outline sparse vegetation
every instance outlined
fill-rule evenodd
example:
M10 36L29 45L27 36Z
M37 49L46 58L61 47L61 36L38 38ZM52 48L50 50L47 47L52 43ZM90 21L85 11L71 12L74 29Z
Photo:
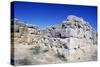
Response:
M48 50L46 49L44 50L42 51L44 52L48 52Z
M56 57L61 59L63 61L67 61L65 56L63 55L65 54L60 54L59 51L56 55Z
M22 65L28 65L32 64L30 60L26 58L19 60L19 62L18 63Z
M40 47L38 45L37 47L31 48L29 49L33 51L31 52L34 54L39 54L40 52Z

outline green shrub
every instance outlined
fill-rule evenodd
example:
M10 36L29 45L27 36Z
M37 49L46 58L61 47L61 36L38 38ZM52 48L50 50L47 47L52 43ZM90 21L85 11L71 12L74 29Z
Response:
M26 58L19 60L19 62L18 63L22 65L28 65L32 64L31 61L30 61Z
M65 56L63 55L65 54L60 54L59 51L56 55L56 57L61 59L63 61L67 61Z
M40 52L40 47L33 47L35 48L30 48L31 51L32 49L32 53L35 54L39 54Z

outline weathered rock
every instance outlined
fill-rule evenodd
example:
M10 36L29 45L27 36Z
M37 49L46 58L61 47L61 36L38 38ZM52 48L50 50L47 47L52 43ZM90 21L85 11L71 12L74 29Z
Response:
M61 24L53 25L55 26L50 26L42 30L39 30L37 26L29 25L31 24L26 24L22 22L17 19L14 19L14 21L12 25L12 30L15 30L11 32L14 34L14 37L11 38L14 39L13 47L15 51L13 60L15 61L15 65L36 64L53 63L57 63L72 62L89 61L96 61L97 59L97 36L98 36L96 31L85 21L81 18L73 15L69 15L66 20ZM26 61L28 62L23 62Z

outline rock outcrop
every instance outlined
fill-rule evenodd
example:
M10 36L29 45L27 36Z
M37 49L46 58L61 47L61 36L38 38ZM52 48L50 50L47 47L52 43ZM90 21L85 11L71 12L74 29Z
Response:
M85 21L81 18L73 15L71 15L67 17L67 19L60 24L55 25L47 27L47 28L40 30L39 30L37 26L28 24L26 24L17 19L14 19L12 22L11 29L12 37L12 55L13 57L11 58L13 62L13 64L17 65L21 65L38 64L45 64L58 63L75 62L92 61L96 61L97 59L97 32Z

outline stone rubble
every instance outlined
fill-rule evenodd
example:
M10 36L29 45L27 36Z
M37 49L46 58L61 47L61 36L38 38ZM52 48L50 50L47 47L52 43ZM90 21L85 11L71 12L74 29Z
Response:
M66 20L61 23L63 24L59 24L51 26L50 26L42 30L39 30L37 26L28 24L26 24L17 19L15 19L12 21L11 30L11 38L13 42L12 43L12 49L14 52L12 51L12 55L15 56L10 59L13 61L15 62L11 62L15 65L22 65L39 64L44 64L59 63L76 62L81 62L92 61L96 61L97 59L97 37L98 35L96 31L85 21L81 18L73 15L69 15Z

